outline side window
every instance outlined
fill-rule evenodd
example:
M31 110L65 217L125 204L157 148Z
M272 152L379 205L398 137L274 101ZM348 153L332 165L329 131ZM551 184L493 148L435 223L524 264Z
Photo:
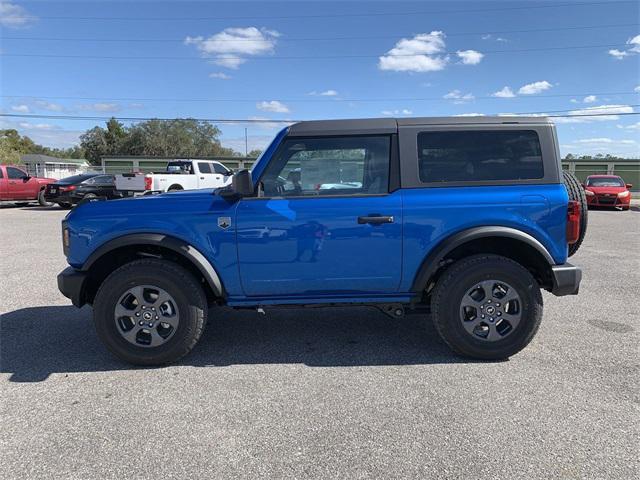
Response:
M1 168L0 169L0 179L4 178L4 174Z
M98 177L92 177L83 181L82 184L87 185L92 185L96 183L96 178Z
M205 162L198 162L198 168L200 172L201 173L206 174L210 174L212 173L210 164Z
M113 177L110 175L99 175L101 176L93 177L93 183L103 185L108 185L113 184Z
M418 156L420 180L425 183L440 182L451 182L540 179L544 177L543 162L540 143L537 133L529 130L471 131L459 131L441 131L422 132L418 134Z
M22 179L26 174L25 172L17 168L11 167L6 167L7 171L8 178L11 179Z
M229 171L224 165L217 163L213 163L212 165L215 173L218 174L224 175L228 173Z
M383 194L388 192L390 157L390 136L356 136L352 137L294 138L287 139L267 167L261 181L262 196L321 196L367 194Z

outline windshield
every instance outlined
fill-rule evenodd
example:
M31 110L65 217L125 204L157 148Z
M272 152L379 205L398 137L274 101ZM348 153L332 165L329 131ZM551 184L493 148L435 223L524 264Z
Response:
M612 178L610 177L592 177L594 178L589 178L587 182L587 186L598 187L624 187L625 185L621 178L617 177Z

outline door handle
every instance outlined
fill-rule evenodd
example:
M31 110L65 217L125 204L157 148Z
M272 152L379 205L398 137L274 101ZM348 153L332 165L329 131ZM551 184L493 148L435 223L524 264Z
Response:
M366 224L379 225L387 223L394 223L394 217L392 216L370 215L368 216L359 216L357 219L358 224Z
M198 178L200 178L200 180L204 180L206 178L202 176Z

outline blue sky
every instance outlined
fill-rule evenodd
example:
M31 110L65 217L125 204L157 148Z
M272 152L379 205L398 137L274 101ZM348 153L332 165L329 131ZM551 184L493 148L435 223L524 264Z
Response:
M118 2L9 1L1 3L2 112L15 114L150 117L306 119L400 116L426 116L566 111L608 113L604 116L557 119L562 153L586 154L609 153L630 157L640 156L640 116L618 114L640 110L640 49L639 2L603 2L595 3L560 1L343 2ZM76 142L80 133L98 122L50 119L0 118L2 128L12 127L48 146L68 146ZM249 148L265 146L280 125L221 125L223 144L244 151L244 127L248 128Z

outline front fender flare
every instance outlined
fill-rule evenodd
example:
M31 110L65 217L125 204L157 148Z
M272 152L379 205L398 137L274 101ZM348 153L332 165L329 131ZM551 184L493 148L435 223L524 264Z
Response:
M216 296L224 297L224 289L220 278L213 266L203 254L193 246L182 240L162 234L154 233L140 233L138 234L131 234L115 238L98 247L87 259L82 266L81 271L88 271L97 260L112 251L122 247L136 245L151 245L163 247L173 251L193 263L203 276Z
M472 228L459 232L448 237L441 241L424 259L414 278L411 289L414 292L422 292L427 286L429 280L440 266L440 262L452 251L456 248L466 243L477 239L491 237L498 237L509 238L521 241L532 247L542 255L551 267L555 262L552 256L543 244L531 235L513 228L501 226L482 226Z

